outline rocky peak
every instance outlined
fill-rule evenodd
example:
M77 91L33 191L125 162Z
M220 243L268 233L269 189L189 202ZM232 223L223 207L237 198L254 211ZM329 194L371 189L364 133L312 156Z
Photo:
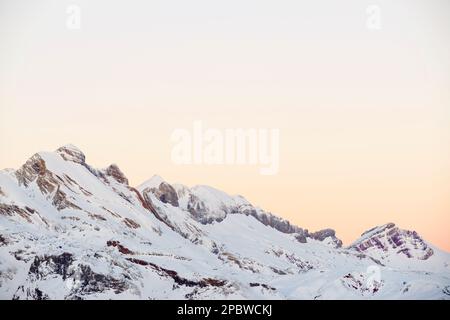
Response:
M349 247L361 252L365 252L375 254L384 258L388 257L392 253L402 255L408 258L414 258L422 260L427 260L434 253L433 249L429 247L427 243L420 237L416 231L404 230L399 228L393 223L387 223L387 224L373 228L363 233L360 239L359 239Z
M39 154L35 154L23 164L21 168L16 171L15 174L20 184L22 184L26 186L37 177L45 175L47 171L46 164L43 158Z
M142 192L145 193L152 192L158 199L164 203L168 203L175 207L179 206L178 196L176 191L169 183L162 181L157 188L153 187L154 188L147 188Z
M111 164L110 166L106 168L105 172L107 176L109 176L113 178L118 182L122 184L128 185L129 183L128 179L126 177L116 164Z
M328 237L334 237L335 235L335 230L331 229L327 228L329 229L324 229L310 234L310 237L317 240L322 241Z
M361 236L361 237L374 235L375 234L379 234L387 230L395 228L397 226L393 223L389 223L379 226L377 226L364 232Z
M142 192L146 189L153 188L158 188L161 183L166 181L163 178L158 175L154 175L149 179L147 180L137 187L138 190Z
M295 238L301 243L307 243L307 238L327 243L329 245L336 248L341 248L343 243L340 239L336 237L336 232L332 229L326 229L320 230L316 232L311 233L306 229L299 228L295 233Z
M67 161L71 161L76 163L83 164L85 163L85 156L83 152L75 146L70 144L68 144L57 149L56 151L63 159Z
M336 233L335 230L327 228L313 233L310 233L309 236L311 238L319 241L323 241L327 239L328 238L331 240L335 247L341 247L342 245L342 241L336 237Z

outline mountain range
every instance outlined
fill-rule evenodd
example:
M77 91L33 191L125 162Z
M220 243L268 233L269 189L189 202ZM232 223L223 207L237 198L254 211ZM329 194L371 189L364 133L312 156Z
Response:
M18 170L8 169L0 171L0 299L450 299L450 254L430 244L414 231L404 230L390 222L365 232L349 246L344 246L332 228L311 232L254 205L241 196L232 196L214 188L202 185L191 187L170 183L156 175L139 186L133 187L118 166L113 164L104 169L96 169L89 165L83 152L73 145L66 145L53 152L40 152L32 156Z

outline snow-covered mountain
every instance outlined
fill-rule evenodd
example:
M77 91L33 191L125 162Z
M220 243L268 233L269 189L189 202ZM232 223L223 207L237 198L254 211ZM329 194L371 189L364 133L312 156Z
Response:
M54 152L41 152L34 155L18 170L7 169L0 172L0 299L206 299L229 298L244 299L410 299L414 298L437 299L450 299L450 255L427 243L415 232L400 229L392 223L367 231L346 249L331 228L311 233L253 205L241 196L232 196L208 186L188 187L169 183L157 175L136 188L130 186L126 177L115 164L100 170L86 164L85 155L76 147L67 145Z

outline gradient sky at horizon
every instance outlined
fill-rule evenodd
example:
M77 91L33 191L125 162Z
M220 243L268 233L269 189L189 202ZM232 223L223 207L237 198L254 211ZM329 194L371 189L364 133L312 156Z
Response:
M352 1L208 1L204 0L128 1L64 1L0 0L0 168L18 168L33 153L71 143L84 151L90 164L99 168L116 162L135 186L156 173L170 182L211 185L232 194L242 194L251 202L310 230L332 227L347 245L372 226L393 222L404 228L417 230L425 239L448 251L450 246L450 2L444 0ZM171 132L179 127L191 130L194 120L201 120L206 128L280 128L280 172L273 176L259 176L259 166L178 166L171 161ZM71 30L66 27L67 7L73 4L81 8L81 30ZM381 10L381 29L376 31L366 27L368 5L377 5Z

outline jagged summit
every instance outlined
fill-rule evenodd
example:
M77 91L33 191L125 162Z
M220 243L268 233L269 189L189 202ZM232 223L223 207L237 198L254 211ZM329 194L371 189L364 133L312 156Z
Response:
M67 144L57 149L56 152L62 156L64 160L71 161L78 163L85 163L86 158L83 152L77 147L71 144Z
M373 228L363 233L361 237L349 247L361 252L370 253L378 258L383 259L389 258L392 256L402 255L408 258L414 258L422 260L427 260L434 254L434 250L422 239L416 231L405 230L398 227L393 223L389 223Z
M137 187L138 190L143 190L147 188L158 188L161 183L165 181L161 176L155 174L149 179L144 182Z
M117 182L127 185L129 184L129 182L125 175L119 168L116 164L112 164L105 169L105 173L109 176L113 177Z
M395 227L395 223L390 222L380 226L376 226L362 233L361 235L362 239L363 237L367 237L376 233L382 232L388 229L391 229Z

